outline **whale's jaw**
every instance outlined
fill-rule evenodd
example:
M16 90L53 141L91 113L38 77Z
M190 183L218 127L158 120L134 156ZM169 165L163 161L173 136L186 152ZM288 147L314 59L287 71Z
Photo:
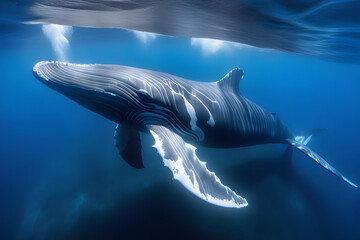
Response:
M136 108L133 102L137 97L136 93L131 91L132 86L128 85L128 82L120 78L114 78L103 65L74 64L54 61L44 61L36 64L33 68L33 75L43 83L56 91L75 101L81 105L115 122L120 123L124 121L124 115Z

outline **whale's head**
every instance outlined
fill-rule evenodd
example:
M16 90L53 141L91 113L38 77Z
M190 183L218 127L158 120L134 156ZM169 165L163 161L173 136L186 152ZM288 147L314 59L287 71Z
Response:
M48 86L89 109L100 114L113 121L120 123L127 121L136 122L136 118L142 113L155 108L154 101L156 97L149 81L148 76L151 71L116 65L106 65L94 64L90 65L59 62L39 62L33 68L33 73L35 77Z

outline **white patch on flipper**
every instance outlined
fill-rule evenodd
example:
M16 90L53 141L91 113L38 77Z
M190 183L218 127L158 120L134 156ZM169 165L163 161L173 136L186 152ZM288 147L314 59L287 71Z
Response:
M238 195L228 187L222 184L219 178L215 174L215 173L208 170L205 162L200 161L195 152L196 148L190 144L184 142L182 138L167 128L160 126L148 126L152 135L156 141L153 147L155 147L162 158L164 162L164 166L168 167L171 171L173 173L174 179L178 180L182 185L198 197L210 203L220 206L238 208L244 207L248 205L247 200ZM173 158L175 159L167 158L167 154L172 152L177 154Z

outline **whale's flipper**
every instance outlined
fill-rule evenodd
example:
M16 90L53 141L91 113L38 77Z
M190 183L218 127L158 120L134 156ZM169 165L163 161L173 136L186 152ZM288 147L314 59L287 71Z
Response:
M247 206L247 202L246 199L238 195L228 187L222 184L219 178L215 174L215 173L208 170L205 163L200 161L195 152L196 148L193 146L187 143L178 135L166 127L152 125L148 127L155 140L154 146L163 159L165 165L172 171L174 178L180 182L187 189L200 198L208 202L219 206L228 207L239 208Z
M142 160L141 151L141 144L140 135L138 131L137 130L125 125L122 125L118 124L114 133L115 143L116 146L119 151L119 153L126 162L133 167L139 169L144 167Z
M286 139L290 144L294 146L302 152L311 158L338 177L342 179L351 185L355 187L359 187L353 183L344 176L337 170L325 161L322 157L317 154L312 150L308 147L306 146L302 143L292 139Z

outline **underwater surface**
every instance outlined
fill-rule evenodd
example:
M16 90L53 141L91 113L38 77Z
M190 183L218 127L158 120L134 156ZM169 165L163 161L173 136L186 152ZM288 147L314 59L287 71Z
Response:
M0 239L360 239L360 191L336 177L295 149L290 164L285 160L285 144L272 144L232 149L211 149L198 146L197 155L227 186L247 199L249 206L240 209L215 206L196 197L175 180L153 146L155 142L150 135L141 133L142 151L145 168L140 170L131 167L120 157L114 145L114 134L116 123L88 110L41 83L32 75L32 68L39 61L56 60L86 64L117 64L158 71L201 82L218 81L233 68L242 68L245 74L239 85L240 92L249 99L277 115L295 134L311 128L324 128L325 131L313 137L308 145L356 184L360 184L360 147L359 142L360 124L360 34L359 1L268 1L226 1L226 10L238 5L252 13L235 20L242 24L256 22L259 28L242 27L239 35L223 34L213 36L219 40L201 39L197 37L212 37L213 30L199 33L195 26L191 32L188 27L197 20L190 18L190 25L180 21L186 18L172 19L171 24L164 21L130 25L127 31L113 18L116 11L130 11L141 8L143 1L62 1L62 3L76 2L84 12L75 12L76 18L54 11L34 11L40 6L54 6L55 1L0 1L0 134ZM199 9L213 13L222 10L216 7L219 1L193 1ZM91 3L92 11L102 12L94 20L83 2ZM170 1L161 8L179 10L176 4L182 1ZM171 32L173 22L179 23L179 31ZM218 14L211 14L210 22L217 18ZM146 27L159 25L163 27L150 29ZM148 29L150 33L133 31ZM73 26L51 25L47 23L72 25ZM187 8L194 9L189 0ZM101 25L92 26L89 21Z

